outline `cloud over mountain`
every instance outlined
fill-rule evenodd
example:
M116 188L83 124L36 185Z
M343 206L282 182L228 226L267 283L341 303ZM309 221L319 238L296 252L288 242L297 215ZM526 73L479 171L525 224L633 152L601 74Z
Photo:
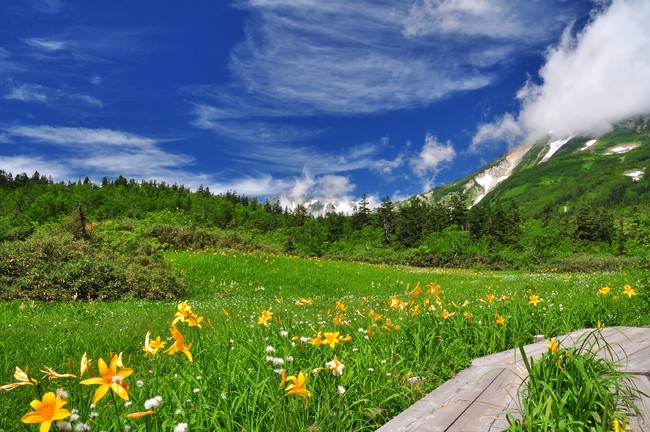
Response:
M611 129L613 123L638 115L650 113L650 8L650 2L643 0L616 0L608 7L594 15L591 20L577 35L573 35L570 26L566 29L559 43L549 48L546 55L546 62L539 72L540 83L530 79L517 95L521 108L515 125L512 114L507 114L492 123L481 125L473 140L474 147L491 140L511 141L514 135L524 136L531 140L539 139L545 136L564 137L575 135L599 135Z

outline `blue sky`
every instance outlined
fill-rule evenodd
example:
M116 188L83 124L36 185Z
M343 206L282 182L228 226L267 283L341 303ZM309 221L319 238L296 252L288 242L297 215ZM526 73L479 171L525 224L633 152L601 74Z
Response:
M39 171L59 181L124 177L182 184L195 189L200 183L216 193L231 190L250 196L314 196L356 201L364 192L375 200L388 196L399 199L468 175L521 141L552 135L598 134L624 116L650 112L649 1L637 0L467 0L161 0L154 3L133 1L23 0L0 3L0 169L14 173Z

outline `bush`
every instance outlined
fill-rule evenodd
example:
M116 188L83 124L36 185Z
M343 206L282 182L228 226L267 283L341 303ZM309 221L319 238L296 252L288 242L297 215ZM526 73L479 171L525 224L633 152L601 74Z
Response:
M88 241L74 239L72 235L62 230L50 229L40 229L26 240L0 243L0 300L26 299L50 301L91 300L112 300L132 298L155 299L171 299L182 295L184 290L179 280L166 265L162 257L156 254L119 256L112 250L107 248L94 249Z

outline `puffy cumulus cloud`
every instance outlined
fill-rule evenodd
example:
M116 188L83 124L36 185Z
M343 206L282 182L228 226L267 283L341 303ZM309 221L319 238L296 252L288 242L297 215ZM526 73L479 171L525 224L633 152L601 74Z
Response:
M518 120L532 137L540 137L550 132L555 136L560 137L581 134L600 134L611 129L612 123L650 112L650 3L646 0L617 0L589 24L574 38L566 31L560 44L548 51L547 60L540 73L543 82L538 85L530 83L521 90L518 97L522 100L523 107Z
M510 146L514 145L517 141L523 137L523 129L519 123L512 114L507 113L495 122L480 125L477 132L474 136L468 150L472 153L480 153L483 148L493 142L507 142Z
M347 176L333 175L324 175L318 179L316 190L317 195L332 198L339 198L348 196L348 194L354 191L356 187Z
M403 166L405 162L404 155L399 153L395 158L391 160L385 159L381 159L377 160L371 168L376 171L384 175L392 175L393 171Z
M617 0L612 3L599 1L591 20L577 35L573 35L570 27L566 29L559 43L548 49L545 63L539 72L541 83L535 83L531 80L518 92L517 97L522 104L517 118L507 114L491 124L480 125L470 148L475 149L492 140L510 141L520 134L527 137L527 141L534 141L549 135L556 138L578 135L599 135L611 130L613 124L634 116L650 113L650 27L650 2L643 0Z
M333 199L339 199L344 198L349 199L349 195L356 187L347 176L329 174L317 176L312 175L306 167L303 171L302 176L294 178L292 184L290 191L277 191L286 194L294 200L299 200L306 197L311 197Z
M425 189L431 188L434 179L439 170L440 165L446 162L450 162L454 160L456 156L456 152L451 142L440 143L434 135L427 134L425 138L425 142L421 150L418 155L410 159L410 165L414 172L423 182Z

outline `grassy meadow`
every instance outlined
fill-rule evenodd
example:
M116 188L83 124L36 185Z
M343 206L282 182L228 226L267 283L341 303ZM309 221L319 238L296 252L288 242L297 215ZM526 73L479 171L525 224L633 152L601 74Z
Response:
M39 430L37 425L20 422L31 410L45 416L47 392L65 391L67 404L53 406L52 430L71 430L122 431L372 431L467 366L471 359L532 342L536 334L550 339L578 328L621 325L637 326L650 324L650 300L647 283L640 273L612 272L608 273L506 272L412 268L245 253L188 251L167 253L166 259L178 271L188 288L185 298L172 302L140 301L56 303L10 302L0 304L0 383L6 391L0 391L0 431ZM34 415L26 417L47 430L48 422ZM85 353L91 367L81 361Z

